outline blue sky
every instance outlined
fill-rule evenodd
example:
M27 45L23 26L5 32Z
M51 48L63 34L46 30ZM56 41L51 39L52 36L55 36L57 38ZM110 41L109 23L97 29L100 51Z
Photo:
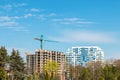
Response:
M37 1L29 0L0 0L0 46L5 46L8 50L9 53L13 47L14 48L20 50L21 57L22 56L25 60L25 53L26 51L31 53L35 53L33 52L40 47L40 43L39 42L34 40L33 38L38 37L42 34L44 35L44 39L59 41L59 43L56 43L44 42L43 47L44 49L62 51L62 52L66 52L68 48L70 48L73 46L98 46L102 48L105 54L105 59L114 58L120 58L120 50L119 52L120 44L120 14L120 0L35 0Z

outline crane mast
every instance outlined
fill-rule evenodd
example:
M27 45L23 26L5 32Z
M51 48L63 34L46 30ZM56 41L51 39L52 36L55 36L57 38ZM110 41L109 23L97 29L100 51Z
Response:
M36 40L40 41L40 49L43 49L43 41L46 42L59 42L57 41L49 40L45 40L44 41L43 36L42 34L40 38L33 38Z

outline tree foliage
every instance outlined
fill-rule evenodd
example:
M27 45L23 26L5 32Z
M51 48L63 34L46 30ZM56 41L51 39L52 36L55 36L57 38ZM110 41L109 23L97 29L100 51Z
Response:
M0 79L3 80L9 80L8 77L7 73L4 68L0 68Z
M5 48L6 47L1 46L3 47L0 47L0 66L1 68L5 67L5 64L8 63L8 59L9 59L7 51Z
M69 75L71 80L75 77L75 67L71 64L70 63L69 68L70 74Z
M81 65L74 66L70 65L70 71L69 75L71 80L75 77L75 80L120 80L120 60L111 60L115 62L112 62L112 65L111 62L103 65L103 64L99 62L89 63L90 64L84 67L80 66Z
M18 50L14 50L13 48L12 53L10 57L10 68L13 72L14 78L18 80L24 80L24 75L25 71L24 73L25 67L25 65L23 60L20 55Z
M57 75L58 71L57 73L58 69L58 65L57 62L53 61L47 61L47 62L44 66L43 68L45 77L45 80L58 80Z
M104 80L104 78L103 77L99 77L99 79L97 80Z
M0 46L0 79L4 80L8 80L7 70L6 69L6 65L8 62L9 57L7 52L6 48L2 46L1 48Z
M33 78L33 80L41 80L40 77L39 73L35 72L37 73L34 73Z
M118 60L111 59L113 60L108 60L106 64L102 65L101 64L100 62L89 63L89 65L88 65L84 67L83 67L79 65L75 66L71 65L69 67L70 71L69 75L71 80L75 79L76 80L120 80L120 62L119 58ZM25 72L25 64L18 50L14 50L13 48L11 55L9 56L5 47L1 46L3 47L0 47L0 80L12 80L13 77L14 79L15 80L24 80L25 74L24 76ZM56 80L60 79L58 77L57 70L58 72L58 66L57 62L53 61L48 61L43 67L44 70L43 73L39 74L40 73L36 73L33 75L26 75L26 79L29 80ZM10 75L7 74L9 73Z
M78 80L90 80L90 74L91 76L90 71L90 69L86 67L83 67L79 65L76 66L70 65L70 72L69 76L70 74L70 79L73 80L73 79Z
M103 69L103 73L105 80L114 80L119 76L120 72L116 67L117 66L110 65L106 65Z

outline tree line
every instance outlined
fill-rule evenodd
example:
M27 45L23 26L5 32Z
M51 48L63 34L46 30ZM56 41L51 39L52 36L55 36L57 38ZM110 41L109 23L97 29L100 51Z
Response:
M10 55L8 55L7 49L3 46L1 46L0 49L0 80L59 80L57 73L58 64L56 62L52 61L53 62L49 61L45 64L47 65L44 65L43 73L40 73L40 74L36 72L33 74L32 75L27 73L28 72L26 68L26 65L23 59L20 55L19 51L14 49L12 49L12 51Z
M25 63L23 59L20 55L20 52L17 50L13 49L10 55L8 55L8 53L5 47L3 46L1 46L0 49L0 80L59 80L59 78L57 72L58 64L53 62L48 62L45 66L47 67L44 67L44 72L41 74L37 73L37 72L32 75L27 74L27 70L25 66ZM90 62L84 67L80 65L74 66L71 64L69 68L70 70L69 74L69 78L68 79L71 80L120 80L120 59L111 59L107 61L103 62L105 63L98 62L100 61L94 62ZM51 68L48 66L50 65L54 66ZM67 79L67 77L65 78Z
M0 49L0 80L24 80L25 76L23 75L26 73L25 69L25 65L24 61L20 55L19 51L14 49L12 51L10 55L8 55L8 53L5 47L3 46L1 46Z
M88 65L84 67L80 65L75 66L71 65L70 66L70 73L69 77L70 75L69 79L72 80L120 80L120 60L119 59L115 60L116 59L112 60L113 59L103 62L105 63L98 62L100 61L94 62L90 62L87 64Z

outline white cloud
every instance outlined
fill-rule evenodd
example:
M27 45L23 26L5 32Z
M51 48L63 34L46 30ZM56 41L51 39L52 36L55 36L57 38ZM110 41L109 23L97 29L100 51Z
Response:
M49 14L40 14L39 17L46 18L52 17L57 15L55 13L51 13Z
M15 26L19 24L17 22L9 21L7 22L0 22L0 26L4 27Z
M11 10L13 6L9 4L2 7L7 10Z
M82 24L95 24L95 22L89 22L85 21L85 22L82 21L79 21L75 23Z
M12 19L10 17L6 16L0 16L0 22L5 21L10 21Z
M15 22L10 21L12 22L9 21L7 22L0 22L0 27L7 27L7 28L12 30L15 31L28 32L30 31L25 28L26 27L21 27L19 23Z
M97 32L87 31L77 30L73 31L75 30L72 30L68 31L62 31L64 32L60 34L62 35L60 36L52 39L62 42L72 42L70 43L75 42L77 43L78 42L82 43L80 42L94 43L110 43L115 42L118 40L116 38L109 33L101 32Z
M95 24L95 22L91 22L83 21L62 21L59 23L64 24L72 24L76 25L87 24Z
M78 21L82 19L78 18L64 18L64 20L69 21Z
M10 18L14 19L20 19L22 17L16 16L14 16Z
M62 21L62 19L52 19L52 21L57 22Z
M8 28L18 32L20 31L21 33L21 31L24 32L28 32L30 31L24 28L26 27L16 26L10 26L12 27L8 27Z
M48 16L50 17L55 16L57 15L54 13L50 13Z
M64 21L62 22L67 21L71 21L71 22L83 20L85 19L79 19L81 18L72 17L74 18L69 18L57 19L53 19L53 21Z
M27 14L26 15L25 13L24 18L26 18L34 16L33 14L29 13Z
M22 3L16 4L14 3L12 4L0 5L0 8L4 9L8 11L12 10L13 8L22 7L26 6L28 4Z
M11 26L15 26L19 24L16 22L16 18L17 19L21 18L17 16L0 16L0 26L4 26L2 27L6 26L4 27L8 26L7 27Z
M7 28L15 31L19 31L28 32L28 30L23 27L21 27L20 23L15 20L22 18L18 16L0 16L0 27L7 27ZM29 14L27 17L26 15L26 18L30 16Z
M42 14L38 15L38 17L37 18L44 21L45 20L51 20L52 16L53 17L57 15L55 13L52 13L48 14Z
M0 22L9 21L13 21L17 19L18 19L22 18L18 16L0 16Z
M37 12L37 13L45 11L43 10L45 9L34 8L27 9L29 8L27 8L23 11L30 13L31 13L35 12L33 13Z
M23 7L27 5L26 3L21 3L17 4L14 4L15 7Z
M46 16L42 14L41 14L37 16L41 17L39 18L44 17Z
M57 19L52 19L53 22L57 22L61 24L72 24L76 25L87 24L95 24L95 22L87 21L84 19L73 17L74 18L69 18Z
M60 22L60 24L64 24L68 25L69 24L73 24L73 22Z
M34 8L32 8L31 11L34 12L39 12L41 10Z

